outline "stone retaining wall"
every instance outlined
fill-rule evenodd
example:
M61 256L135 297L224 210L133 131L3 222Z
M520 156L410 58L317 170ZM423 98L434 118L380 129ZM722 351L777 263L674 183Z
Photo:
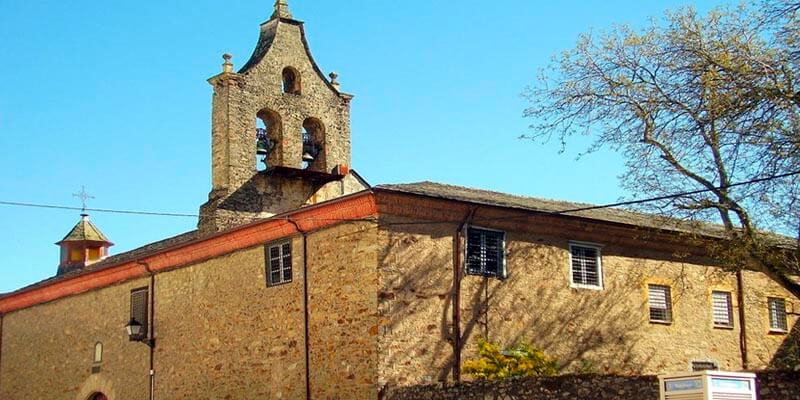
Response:
M500 382L471 382L456 386L431 385L396 388L388 390L383 399L388 400L519 400L525 399L548 400L578 399L585 400L619 400L624 399L647 400L659 400L658 380L656 376L638 376L580 375L566 375L562 376L511 380ZM759 372L759 400L800 400L800 372Z

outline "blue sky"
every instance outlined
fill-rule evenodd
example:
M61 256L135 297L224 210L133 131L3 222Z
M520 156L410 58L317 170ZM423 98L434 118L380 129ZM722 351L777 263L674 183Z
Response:
M78 206L80 201L72 197L84 184L94 197L89 207L101 208L192 213L206 200L210 185L210 120L211 88L204 80L220 71L221 53L230 52L237 67L247 60L256 42L259 25L271 15L272 0L213 1L207 0L146 1L84 0L79 2L0 0L0 75L4 76L0 97L0 200ZM602 152L575 161L581 143L574 143L561 155L557 143L543 145L517 140L529 123L521 116L526 105L520 94L555 53L572 48L580 32L603 30L616 23L639 25L669 9L690 4L703 11L726 1L628 0L547 2L527 0L394 1L356 0L343 1L289 0L294 17L305 21L312 52L323 71L338 71L343 90L357 95L352 105L353 167L372 184L412 182L428 180L532 196L605 204L624 196L617 182L623 161L614 153ZM54 275L58 262L58 249L55 245L79 219L78 212L0 206L0 292L6 292ZM152 217L94 213L92 219L115 244L112 255L195 228L193 218Z

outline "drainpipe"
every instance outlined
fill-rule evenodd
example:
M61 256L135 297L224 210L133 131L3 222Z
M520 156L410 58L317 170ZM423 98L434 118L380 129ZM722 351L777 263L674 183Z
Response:
M738 314L740 322L740 346L742 365L742 370L748 370L749 366L748 356L747 341L746 316L745 311L744 286L742 270L740 269L736 271L737 285L737 301L739 310Z
M154 367L155 349L155 327L154 323L155 319L155 274L151 269L148 263L141 261L137 261L137 264L142 265L148 273L150 277L150 293L149 334L147 344L149 348L149 400L155 400L155 371Z
M462 262L461 258L462 252L461 246L462 238L462 233L467 225L472 219L477 208L473 207L457 229L454 236L453 245L453 297L452 301L453 339L454 354L453 359L453 378L456 383L461 383L461 351L462 349L460 303L461 291L461 282Z
M304 321L305 365L306 375L305 373L306 400L311 400L310 364L310 346L309 342L310 338L309 331L309 295L308 274L307 241L307 232L300 228L299 224L295 221L287 217L287 222L291 223L302 236L303 252L303 299Z

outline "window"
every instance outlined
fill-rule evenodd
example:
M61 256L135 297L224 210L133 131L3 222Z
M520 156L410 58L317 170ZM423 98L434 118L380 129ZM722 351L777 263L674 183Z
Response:
M700 371L713 370L718 370L718 364L712 361L692 361L692 371L696 372Z
M292 264L291 243L284 243L279 245L267 246L266 250L268 273L268 283L270 286L288 283L292 281Z
M103 346L101 342L97 342L94 349L93 362L96 363L100 363L102 362L103 352Z
M661 323L672 323L672 318L671 290L669 286L659 285L648 285L649 317L650 322Z
M602 288L602 274L600 249L598 246L594 246L572 243L570 243L571 283L573 287L600 289Z
M148 329L148 288L142 288L140 289L136 289L131 292L130 305L130 317L142 325L141 334L137 337L131 337L132 341L144 339L147 335Z
M722 291L712 291L712 303L713 323L715 327L723 327L728 328L733 327L732 306L732 298L731 293Z
M788 331L787 317L785 300L780 298L768 298L770 331L784 333Z
M470 227L467 230L466 265L467 274L504 279L506 274L504 251L505 245L505 233L501 231L497 231Z

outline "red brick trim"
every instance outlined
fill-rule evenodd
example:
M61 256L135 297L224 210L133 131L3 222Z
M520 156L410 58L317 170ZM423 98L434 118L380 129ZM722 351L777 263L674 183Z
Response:
M297 227L287 219L295 221L303 231L309 232L345 221L377 216L377 208L374 196L371 192L363 192L318 205L305 208L269 219L242 226L222 233L159 251L136 260L109 267L70 278L55 281L49 284L13 293L0 298L0 315L62 298L133 279L144 277L149 275L143 264L149 265L151 270L156 272L178 268L239 250L286 237L299 233Z

